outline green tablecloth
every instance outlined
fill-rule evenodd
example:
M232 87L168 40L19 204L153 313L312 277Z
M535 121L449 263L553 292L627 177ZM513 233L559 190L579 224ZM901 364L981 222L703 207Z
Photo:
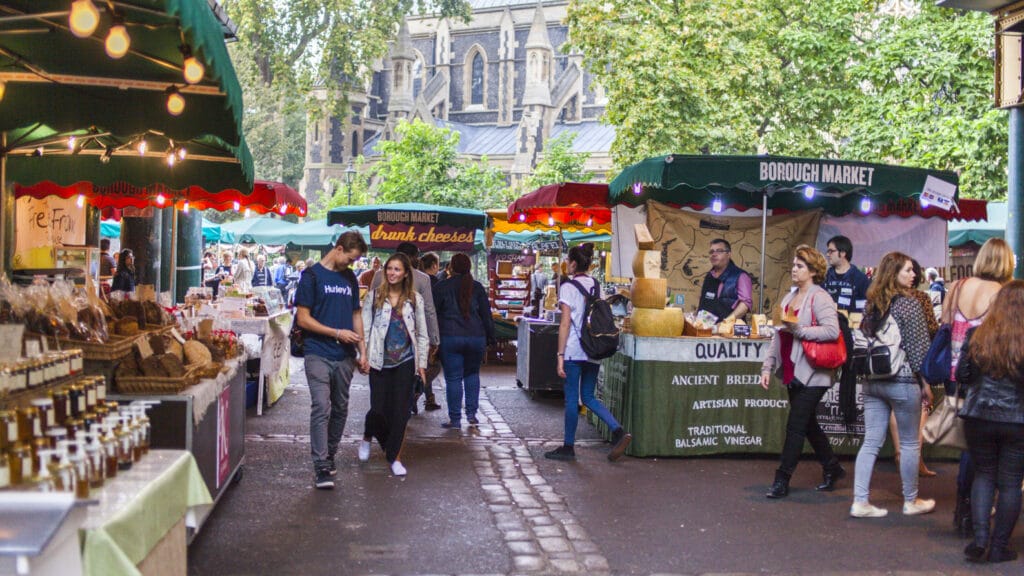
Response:
M99 491L99 504L89 508L89 514L82 528L84 574L88 576L129 575L139 574L136 567L168 531L185 516L190 507L212 504L212 498L204 483L194 458L190 452L175 450L153 450L130 470L122 472Z
M513 340L517 339L517 326L515 322L506 319L494 318L495 336L496 340Z

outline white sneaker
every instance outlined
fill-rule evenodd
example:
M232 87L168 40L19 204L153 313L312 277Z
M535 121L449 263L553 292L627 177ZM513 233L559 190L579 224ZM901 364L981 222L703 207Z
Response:
M406 469L401 462L396 460L391 465L391 469L394 476L404 476L408 473Z
M359 461L364 462L368 461L370 455L371 443L365 440L361 440L359 444L358 449L358 457Z
M854 502L850 510L850 514L852 517L863 518L878 518L887 516L888 511L885 509L877 507L867 502Z
M918 498L913 501L908 502L904 502L903 509L903 515L920 515L929 513L933 511L935 506L935 500L931 499L922 499Z

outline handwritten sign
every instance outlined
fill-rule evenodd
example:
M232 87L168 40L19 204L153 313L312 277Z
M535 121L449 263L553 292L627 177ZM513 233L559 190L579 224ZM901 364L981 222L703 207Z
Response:
M40 246L69 245L84 245L86 226L85 208L77 206L75 198L63 199L56 197L37 199L23 196L16 201L16 217L18 224L16 228L16 251L20 253L29 251Z
M270 318L267 323L269 330L264 334L261 358L261 381L266 382L270 404L274 403L282 396L289 381L289 369L290 347L289 333L291 328L292 318L290 314L284 313Z
M475 230L428 224L408 223L410 224L376 224L370 226L371 232L370 237L372 247L380 249L393 249L403 242L412 242L422 251L437 250L468 251L472 250L475 238Z

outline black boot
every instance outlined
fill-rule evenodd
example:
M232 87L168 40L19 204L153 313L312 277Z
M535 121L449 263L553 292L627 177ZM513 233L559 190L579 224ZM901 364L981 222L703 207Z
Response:
M774 482L765 496L770 499L778 499L788 496L789 490L789 482L790 476L781 471L777 471Z
M845 469L839 463L838 459L832 459L834 460L823 468L823 483L815 487L817 491L833 491L837 481L846 475Z
M973 529L970 497L958 493L954 514L954 527L956 531L961 538L969 538L973 537Z

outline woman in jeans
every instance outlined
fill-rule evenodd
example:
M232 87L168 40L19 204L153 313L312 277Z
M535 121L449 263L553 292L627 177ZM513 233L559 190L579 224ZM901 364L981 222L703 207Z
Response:
M587 274L593 260L593 244L585 243L571 248L568 253L567 280L560 285L558 304L561 314L558 336L557 374L564 379L565 402L564 425L565 433L563 446L545 453L546 458L558 460L575 460L574 441L579 415L578 405L580 401L612 430L612 448L607 457L612 461L619 459L624 453L632 438L617 421L607 408L595 397L596 382L600 366L599 361L590 359L583 350L579 340L587 300L582 292L592 293L598 282Z
M480 380L480 369L487 345L494 342L494 328L487 291L471 275L471 262L467 255L459 253L454 255L450 263L451 276L432 287L440 338L440 358L445 379L449 421L442 424L444 428L460 430L464 391L467 422L472 426L478 425L477 413L479 402Z
M786 433L780 464L773 483L766 496L770 498L782 498L788 495L790 479L798 463L806 438L823 468L823 482L815 488L822 491L834 491L836 481L846 475L818 422L816 409L819 402L835 381L835 370L819 368L812 365L805 355L802 341L835 342L840 334L836 304L827 291L820 286L824 280L828 265L823 255L810 246L801 245L796 248L791 270L791 279L795 288L782 301L784 327L773 337L768 354L762 366L760 384L766 391L769 387L771 373L775 371L788 393L790 409L787 420Z
M935 500L918 498L918 473L920 454L920 443L918 437L921 413L922 382L918 374L930 344L926 314L934 314L930 308L926 311L909 292L914 289L915 275L911 257L898 252L890 252L884 256L875 273L867 294L868 300L863 327L867 333L871 327L880 327L888 314L896 322L901 338L901 347L905 354L905 361L896 374L890 378L864 381L863 388L865 434L863 443L858 453L855 466L854 499L850 512L852 517L883 517L889 511L869 504L869 488L874 465L886 436L890 413L894 413L899 432L901 459L899 464L904 501L903 510L904 515L926 514L934 510Z
M1009 539L1021 512L1021 486L1024 479L1024 330L1019 323L1024 311L1024 281L1014 280L998 292L992 307L998 313L989 315L982 324L968 332L957 370L957 380L966 391L966 398L959 414L964 420L964 429L969 451L975 467L975 476L971 493L974 539L965 549L967 560L975 562L1002 562L1015 560L1018 554L1008 548ZM995 500L994 526L990 526L990 512Z
M370 442L375 437L379 442L395 476L406 476L407 470L399 459L409 416L415 375L425 376L429 346L425 308L422 297L414 290L412 264L406 255L397 252L388 259L382 272L386 281L367 293L362 309L363 324L366 331L367 357L364 361L369 366L370 408L366 415L363 439L358 448L359 461L367 461L370 454Z

